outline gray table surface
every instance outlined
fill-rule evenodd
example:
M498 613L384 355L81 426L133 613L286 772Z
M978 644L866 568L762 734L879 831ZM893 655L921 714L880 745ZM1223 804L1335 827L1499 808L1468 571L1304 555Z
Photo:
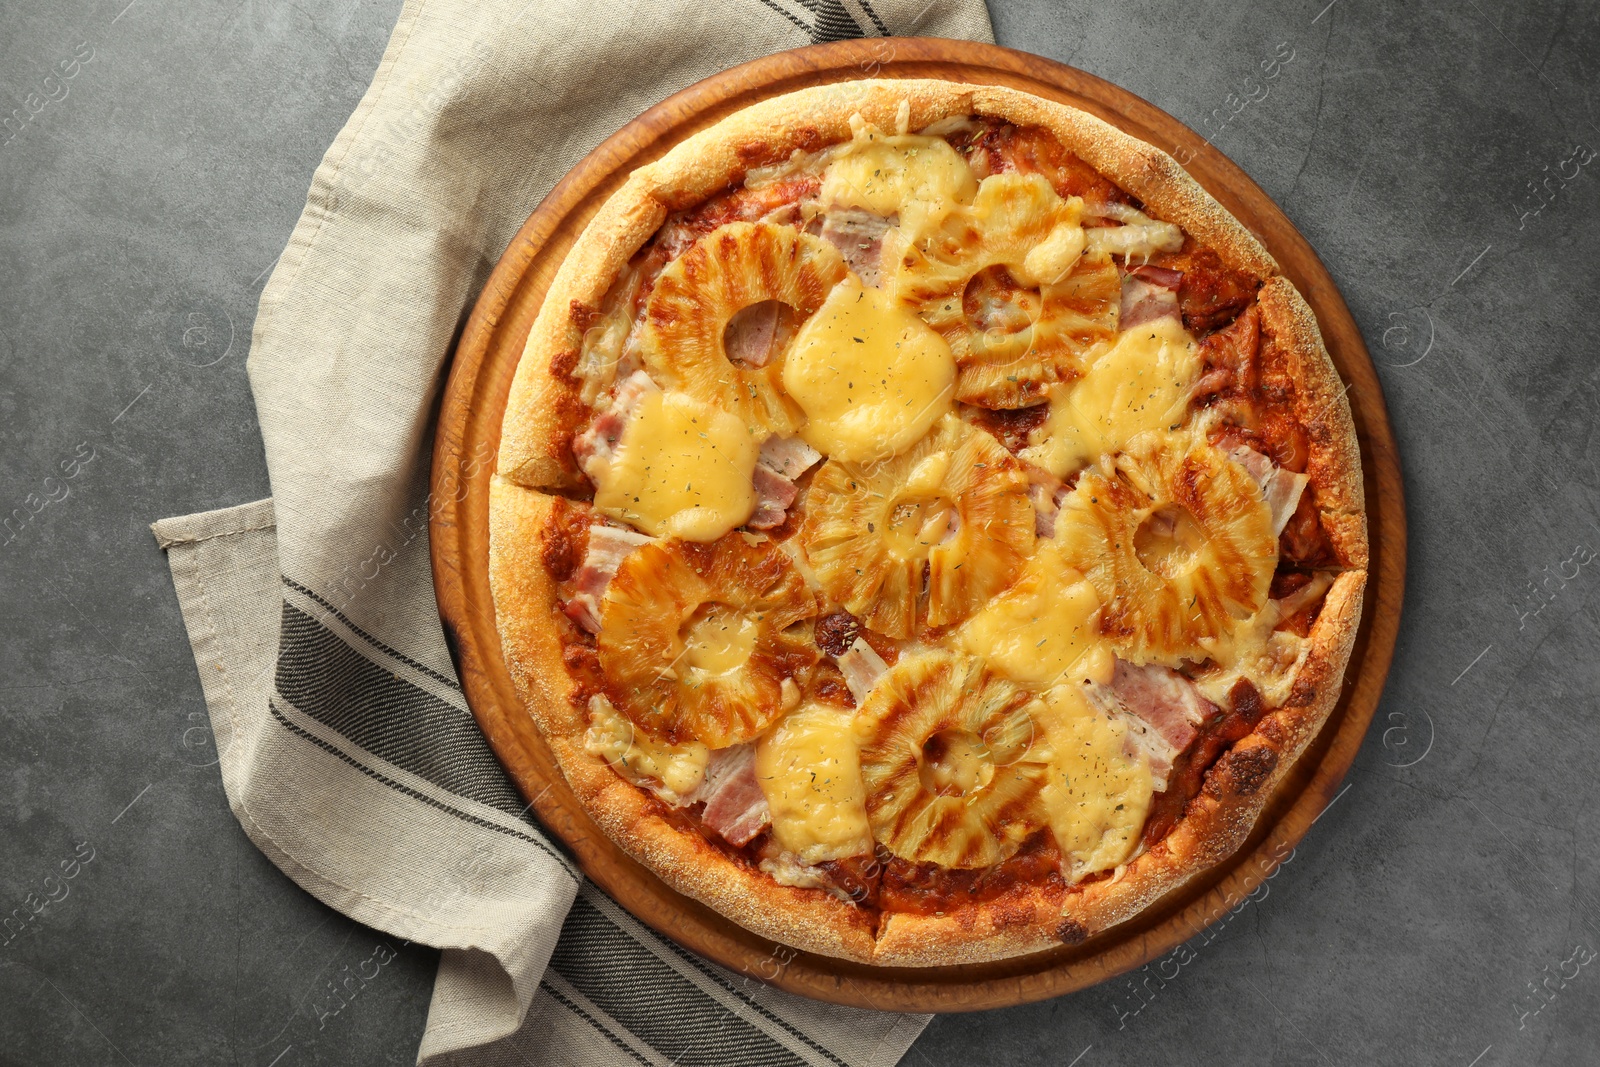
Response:
M1206 132L1287 210L1338 279L1378 363L1405 462L1411 541L1406 617L1385 699L1346 789L1286 867L1220 927L1145 973L1047 1003L935 1020L907 1057L907 1064L1600 1064L1600 938L1595 751L1600 744L1600 571L1597 298L1600 5L1498 0L1410 4L1372 0L1276 0L1247 7L1214 0L991 0L998 40L1099 73ZM57 897L19 936L0 935L0 1061L9 1064L411 1064L422 1028L436 957L408 948L346 1010L318 1025L311 1000L385 941L300 892L250 845L231 816L214 765L199 686L152 519L253 500L270 492L243 363L260 286L297 217L312 169L370 80L400 0L3 0L0 4L0 96L7 111L35 91L46 101L28 131L0 148L0 508L14 519L0 534L0 772L3 910Z

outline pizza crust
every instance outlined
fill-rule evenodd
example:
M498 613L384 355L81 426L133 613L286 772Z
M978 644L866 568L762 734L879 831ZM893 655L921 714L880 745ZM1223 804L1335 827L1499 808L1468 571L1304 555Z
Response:
M576 382L571 376L583 338L583 309L597 309L617 274L664 222L668 211L657 198L643 191L638 172L603 206L582 233L557 272L530 333L509 392L497 470L515 483L534 488L573 488L583 483L571 451L572 432L583 408Z
M1348 401L1311 311L1261 244L1166 154L1083 112L1007 88L912 79L839 82L756 103L678 145L658 161L636 170L590 222L559 269L531 331L511 389L491 501L490 574L506 659L515 685L585 809L606 834L671 886L760 935L810 952L882 965L925 966L989 961L1084 941L1135 915L1237 851L1335 705L1360 619L1367 551L1360 458ZM741 179L748 168L850 138L850 116L890 129L904 100L913 131L954 114L978 114L1048 128L1070 151L1216 252L1225 265L1266 279L1259 296L1265 338L1296 377L1298 410L1312 443L1308 474L1331 542L1343 565L1311 630L1308 654L1289 700L1217 760L1189 811L1168 836L1116 875L1068 890L1026 884L997 898L934 915L886 913L877 930L865 912L821 890L786 887L670 819L663 804L623 779L582 744L587 725L551 618L561 616L555 588L542 562L559 504L547 493L583 484L569 451L581 404L571 376L587 311L598 308L614 278L673 211L693 206Z
M1257 296L1263 323L1264 360L1284 362L1296 388L1297 418L1308 432L1311 452L1307 467L1322 522L1342 566L1363 569L1369 564L1363 481L1359 446L1346 389L1330 359L1311 308L1287 278L1277 276L1267 279Z

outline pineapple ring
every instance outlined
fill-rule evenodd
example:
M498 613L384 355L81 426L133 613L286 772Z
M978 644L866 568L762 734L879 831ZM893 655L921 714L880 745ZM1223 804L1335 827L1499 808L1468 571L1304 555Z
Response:
M1042 812L1041 793L1050 776L1051 749L1035 720L1038 698L987 670L981 658L934 650L904 657L876 683L857 714L867 740L859 753L868 817L875 838L901 859L953 868L984 868L1015 853L1026 838L1048 824Z
M826 594L875 631L904 640L915 633L925 563L928 569L927 623L941 627L962 621L1011 584L1035 546L1035 515L1027 494L1028 480L1019 462L988 434L974 429L948 414L923 438L900 456L870 465L830 460L814 475L799 536L812 569Z
M835 246L790 227L761 223L737 222L720 227L700 239L662 271L646 306L640 349L646 366L659 381L736 415L747 424L775 434L792 434L802 421L798 408L782 391L783 354L759 367L730 361L724 339L727 326L742 309L767 301L777 301L793 309L800 323L812 315L848 270Z
M1040 401L1048 385L1078 376L1090 347L1115 340L1119 319L1122 281L1108 256L1081 257L1080 201L1061 199L1039 175L1002 174L985 180L972 208L955 211L930 239L917 240L902 254L896 278L897 291L948 344L958 364L957 400L991 408L1016 408Z
M625 558L602 598L597 646L607 693L615 706L646 734L673 745L697 740L715 749L751 740L799 698L793 674L811 666L819 656L807 636L788 632L788 628L815 615L818 608L799 571L787 555L771 541L753 541L737 531L709 544L669 540L644 545Z
M1279 553L1270 510L1256 481L1218 449L1191 439L1140 435L1116 461L1112 477L1093 467L1086 471L1061 507L1055 536L1069 562L1083 572L1105 604L1102 626L1123 657L1140 664L1157 663L1175 667L1187 658L1199 663L1208 657L1206 644L1227 635L1241 618L1250 616L1264 605ZM1166 527L1166 533L1151 537L1152 527Z

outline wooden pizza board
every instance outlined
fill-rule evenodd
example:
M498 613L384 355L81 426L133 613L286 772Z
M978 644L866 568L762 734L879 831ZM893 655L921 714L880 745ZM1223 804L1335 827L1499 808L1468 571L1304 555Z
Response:
M859 1007L900 1011L966 1011L1014 1005L1082 989L1158 958L1231 910L1272 873L1336 794L1373 717L1392 658L1403 594L1406 541L1402 480L1379 381L1358 329L1337 288L1309 244L1260 188L1200 136L1142 99L1092 75L1035 56L992 46L936 38L846 40L773 55L715 75L665 100L625 126L578 163L531 215L490 276L459 343L439 414L432 478L431 545L436 590L443 622L471 708L489 741L542 823L563 841L591 879L640 920L685 947L733 970L798 994ZM1320 735L1289 776L1238 854L1133 919L1081 944L994 963L941 968L883 968L794 951L763 939L666 886L602 834L577 803L514 689L502 656L487 573L489 480L509 387L543 295L563 257L591 216L634 168L660 157L680 140L761 99L814 85L865 77L922 77L1010 86L1083 109L1174 155L1209 192L1255 233L1312 306L1349 395L1361 447L1371 545L1364 615L1340 702Z

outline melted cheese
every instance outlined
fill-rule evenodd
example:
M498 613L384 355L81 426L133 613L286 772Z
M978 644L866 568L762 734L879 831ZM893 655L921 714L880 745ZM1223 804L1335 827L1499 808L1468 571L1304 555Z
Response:
M1092 586L1070 566L1054 543L1043 542L1014 585L984 607L955 633L956 643L1018 682L1045 687L1065 681L1092 680L1109 683L1114 657L1110 644L1099 632L1100 601Z
M884 236L882 262L894 265L888 286L911 301L926 301L932 294L937 309L933 313L940 319L959 312L961 288L978 272L1000 264L1024 288L1057 284L1074 268L1086 246L1085 230L1081 227L1082 201L1076 197L1062 199L1042 175L1008 172L983 178L970 205L955 205L938 218L923 216L904 218Z
M626 425L616 451L597 488L595 505L601 512L655 536L674 536L693 541L711 541L748 520L757 503L752 481L759 444L736 417L686 395L670 392L646 394Z
M757 742L756 773L771 812L773 837L805 865L870 852L872 839L866 811L866 799L859 766L858 741L849 714L824 706L808 705L786 717Z
M1173 223L1155 220L1144 213L1127 205L1105 205L1100 210L1107 216L1119 220L1124 225L1113 227L1095 227L1088 232L1088 247L1093 254L1118 254L1129 260L1136 258L1147 260L1158 251L1175 252L1182 248L1183 234L1180 228Z
M1085 232L1080 223L1083 202L1077 196L1064 201L1042 175L1010 172L984 178L970 210L964 213L984 244L984 258L991 263L1004 263L1020 284L1036 286L1057 283L1071 270L1086 247Z
M808 418L800 433L807 443L832 458L860 462L892 457L920 439L939 418L951 409L957 367L947 342L920 319L881 290L865 286L852 274L835 287L819 309L801 328L783 365L783 385Z
M1086 246L1085 231L1078 225L1060 224L1055 227L1045 239L1028 251L1024 258L1017 280L1039 285L1051 285L1060 282L1075 266Z
M924 759L919 763L919 777L925 790L942 796L969 796L991 784L996 774L995 758L983 738L964 730L945 730L928 739L923 750ZM931 756L929 750L936 742L937 746Z
M721 604L714 603L702 606L686 627L684 659L689 667L714 675L726 674L744 666L750 658L759 630L759 622L750 615Z
M918 135L888 135L867 124L854 125L854 139L838 151L824 172L821 197L824 206L858 208L883 217L898 216L901 225L915 230L936 222L957 205L972 201L978 185L969 165L943 138Z
M699 742L671 745L653 740L638 730L603 697L597 696L590 701L590 726L585 737L585 750L590 754L604 759L624 777L636 784L659 786L656 790L671 802L679 803L702 783L710 752L706 745Z
M1196 680L1205 697L1222 706L1228 706L1230 689L1239 679L1247 679L1255 686L1268 707L1279 707L1288 699L1295 678L1310 648L1310 641L1290 631L1279 631L1274 628L1283 620L1324 596L1333 583L1330 575L1318 573L1309 584L1283 600L1270 600L1258 611L1249 617L1235 621L1226 634L1200 640L1212 661L1211 666Z
M1037 713L1052 752L1049 776L1041 797L1062 856L1063 874L1070 882L1123 863L1135 849L1150 806L1154 785L1149 767L1128 742L1126 723L1091 706L1081 685L1069 684L1049 690Z
M1044 425L1030 435L1030 444L1020 455L1061 478L1093 461L1102 454L1119 451L1138 433L1170 430L1181 424L1202 365L1195 343L1176 318L1163 318L1121 333L1114 345L1103 353L1081 380L1058 389L1051 397L1049 414Z
M850 903L850 897L827 879L823 871L818 868L799 864L792 857L780 856L761 859L757 867L780 885L802 888L821 889Z

